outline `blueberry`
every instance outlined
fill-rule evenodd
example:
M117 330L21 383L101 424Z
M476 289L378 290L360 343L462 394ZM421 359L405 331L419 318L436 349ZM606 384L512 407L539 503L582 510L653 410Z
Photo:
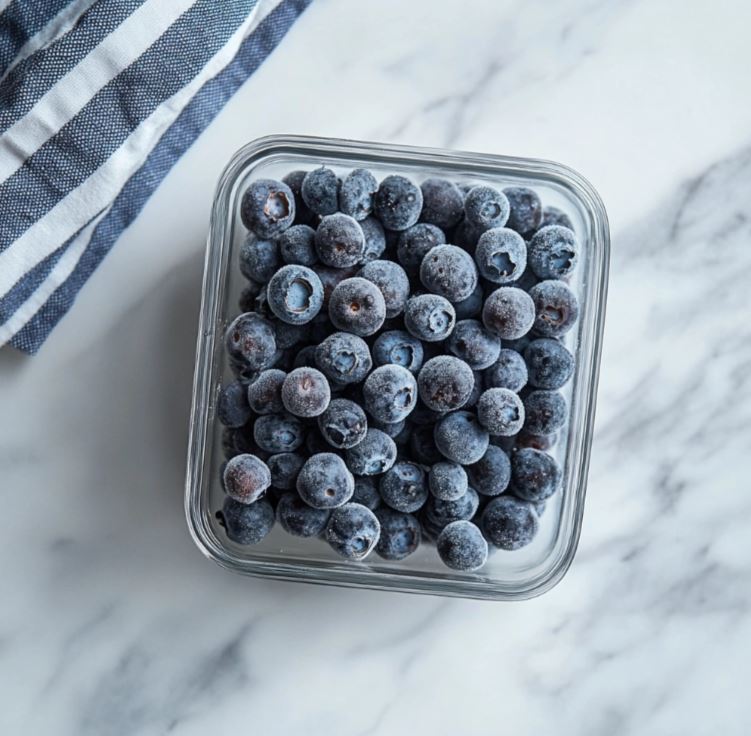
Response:
M365 438L368 427L366 415L362 408L357 404L347 399L334 399L318 419L320 432L329 444L339 449L345 449L353 447L358 444Z
M379 488L381 497L386 504L395 510L407 513L415 512L423 506L428 497L428 488L425 473L420 465L412 462L398 461L381 477Z
M483 372L485 388L507 388L518 393L528 382L528 370L523 358L517 351L505 348L500 351L498 360Z
M422 211L420 217L420 221L435 225L445 230L454 226L462 219L464 212L464 196L457 186L448 180L437 178L429 178L422 183L421 188L423 199Z
M275 272L280 264L279 246L275 240L258 239L253 233L249 233L242 245L239 252L239 265L241 273L248 279L262 283L267 282Z
M465 403L463 408L467 409L475 407L479 398L483 391L483 380L482 373L478 371L473 371L473 383L472 390L469 397Z
M229 325L225 334L225 344L227 352L231 359L240 363L252 370L261 370L272 364L276 353L276 344L273 328L268 321L254 313L245 313L240 315Z
M489 367L498 360L501 350L501 340L476 320L463 320L458 322L447 342L447 346L450 351L474 370L481 370Z
M467 468L467 473L470 481L477 492L486 496L497 496L504 492L508 487L511 475L511 463L507 454L501 448L491 444L483 455L478 461Z
M340 456L330 452L323 452L313 455L308 459L299 474L296 483L298 492L303 501L314 508L333 508L341 506L351 499L354 489L354 478Z
M247 387L247 399L250 409L258 415L281 413L284 409L281 396L281 390L286 374L283 370L276 369L266 369Z
M380 333L373 345L373 359L377 365L395 364L407 369L413 373L417 373L422 366L424 353L422 343L416 338L401 330L393 330Z
M241 503L249 504L255 502L263 496L271 483L271 476L268 466L259 458L251 454L240 454L229 460L223 472L223 483L225 490L230 497Z
M242 223L260 238L265 239L279 235L293 223L295 216L295 205L294 196L291 190L285 183L269 179L260 179L251 183L242 198L240 207Z
M229 497L224 500L222 511L217 514L222 525L225 529L228 538L235 543L243 545L257 544L269 534L274 525L274 509L267 500L263 499L251 504L241 504Z
M386 249L386 237L384 229L380 222L374 217L371 216L366 218L359 223L363 232L364 240L364 246L362 256L360 260L361 263L366 263L380 258Z
M397 453L395 444L393 439L383 432L371 427L367 432L365 439L354 447L345 451L345 461L353 474L364 476L378 475L389 469L395 462Z
M381 507L374 512L381 525L380 537L374 551L383 559L397 561L405 558L417 550L421 541L421 529L418 520L410 514L399 512L387 507Z
M457 320L465 320L480 315L483 306L484 296L482 286L479 282L469 297L453 304Z
M438 499L449 501L460 499L466 492L468 487L468 475L462 466L451 462L441 461L432 465L429 472L428 480L431 493Z
M376 420L387 422L395 422L406 418L415 407L418 393L416 381L412 373L405 368L391 363L377 368L372 371L363 384L363 392L365 408Z
M529 294L520 289L513 287L499 287L488 296L483 307L482 318L485 325L492 333L503 339L513 340L523 336L530 330L535 320L535 310L533 301Z
M381 327L386 317L386 307L383 295L378 287L372 282L360 277L354 277L343 280L334 288L329 301L329 317L336 328L362 336L366 336L376 333Z
M528 291L541 280L534 274L528 263L527 267L519 279L513 282L513 284L509 284L521 289Z
M530 385L536 388L555 390L566 384L573 374L574 366L574 358L565 346L557 340L546 338L541 338L531 342L525 349L524 356L528 369Z
M314 508L305 503L296 493L286 492L280 498L276 510L276 518L282 528L287 532L295 536L308 538L320 536L325 530L331 514L329 509Z
M457 245L465 250L470 254L474 254L478 242L480 237L488 228L475 225L464 219L455 229L452 240Z
M572 290L564 282L551 280L541 282L532 288L529 293L533 301L536 312L536 317L534 323L534 330L539 334L546 337L558 337L569 331L573 326L578 318L579 308L577 299Z
M296 354L293 363L293 368L308 367L315 367L316 363L315 359L316 347L315 345L308 345L299 350Z
M543 214L540 229L550 225L558 225L574 231L574 227L572 222L568 215L556 207L550 206L543 207Z
M516 393L506 388L490 388L481 395L477 404L477 414L480 422L490 435L512 436L518 433L524 424L525 418L525 410L521 400Z
M222 389L218 397L216 409L217 416L220 422L227 427L236 428L241 427L249 421L251 415L251 411L248 402L246 385L239 381L234 381Z
M532 434L524 429L515 439L516 446L519 448L530 448L545 451L554 447L558 439L558 434L554 433L549 435L540 435Z
M326 265L335 268L344 268L358 264L363 257L365 242L363 230L357 221L350 216L339 213L324 216L315 233L315 244L319 259Z
M299 367L288 373L282 385L281 393L282 401L286 410L294 416L306 418L318 416L324 412L328 406L331 398L330 388L327 379L319 370L309 367Z
M242 313L256 311L257 303L257 299L265 289L265 285L254 281L249 281L243 289L238 300L238 305Z
M560 279L570 274L576 266L578 261L579 244L574 232L568 228L556 225L550 225L537 231L528 243L528 259L531 270L541 279Z
M268 453L259 447L253 438L252 433L246 425L246 427L234 429L226 428L222 431L222 447L225 457L228 459L241 454L254 454L264 461L268 458Z
M298 170L291 172L281 179L289 187L293 194L295 203L295 212L294 225L302 224L311 225L315 223L316 219L316 215L308 207L303 200L301 191L302 187L302 183L307 173L306 171Z
M429 425L422 425L413 427L409 440L409 448L413 459L425 465L431 465L442 460L443 458L435 443L432 423Z
M366 476L357 476L355 480L354 492L352 498L352 502L361 504L372 510L379 508L381 504L381 498L373 478Z
M526 187L510 187L503 190L508 200L510 207L510 213L507 222L507 226L524 236L538 229L542 220L542 203L537 193Z
M351 171L342 181L339 193L339 207L341 211L359 221L364 220L372 213L375 193L378 189L378 182L371 172L366 169L360 168Z
M362 505L355 503L349 503L333 511L325 532L326 539L333 550L343 557L353 560L362 560L371 552L378 542L380 534L380 524L373 511Z
M565 425L567 417L567 405L563 396L555 391L533 390L524 398L524 406L526 417L523 427L530 433L540 435L547 435L556 432Z
M405 328L414 336L427 342L435 342L443 340L450 335L454 327L456 319L454 309L450 302L443 297L435 294L423 294L409 298L407 302L404 315Z
M319 369L331 380L339 384L357 383L363 380L371 370L373 364L368 347L364 340L356 335L345 332L335 332L324 339L315 349L315 362Z
M432 248L446 243L446 237L442 230L436 226L426 223L419 223L401 233L398 240L397 257L402 266L410 273L416 274L424 257Z
M314 266L318 261L318 256L315 246L315 231L307 225L294 225L288 229L279 237L278 246L281 259L287 264L293 265Z
M420 398L427 407L438 412L448 412L462 407L467 401L472 391L474 384L474 375L470 367L463 361L453 356L443 355L428 360L420 371L418 377L418 388Z
M278 349L286 350L293 347L306 340L308 329L305 325L294 325L280 321L274 322L274 328L276 344Z
M543 501L553 495L561 486L563 475L562 470L554 458L544 452L530 448L524 448L519 450L514 454L511 464L511 481L513 493L525 500L535 503Z
M372 420L371 425L387 434L388 436L395 438L404 430L406 423L405 419L397 422L383 422L376 420Z
M441 559L447 567L460 571L473 571L483 566L487 560L488 554L488 545L478 527L469 521L459 520L447 525L440 533L436 542L436 548Z
M489 443L489 435L479 423L475 415L466 411L456 411L440 419L434 430L434 438L437 448L447 459L464 465L476 462L484 455Z
M305 434L303 425L296 418L278 414L259 416L254 423L253 436L255 441L261 449L274 454L293 451L299 448L303 443Z
M374 207L376 215L384 226L390 230L401 231L405 230L417 222L420 215L423 203L422 191L408 179L399 175L389 175L382 181L376 193Z
M483 534L490 544L508 551L517 550L531 543L539 530L539 520L534 506L530 503L510 495L505 494L494 499L485 507L481 517L481 527Z
M523 238L516 231L506 228L493 228L483 233L480 237L474 254L474 258L480 273L485 279L498 284L510 284L521 277L527 266L527 247Z
M304 457L296 453L285 452L272 455L268 458L267 463L271 476L271 485L276 488L284 490L290 490L296 488L296 479L305 461Z
M431 495L424 507L424 515L436 531L439 531L452 522L460 520L468 520L474 517L479 507L479 495L470 485L464 494L455 500L442 500Z
M323 286L324 294L323 306L327 308L332 294L335 287L344 280L353 277L357 271L357 268L338 269L327 267L317 263L313 270L318 276Z
M331 169L322 166L307 173L302 182L301 193L303 200L310 210L316 214L324 216L335 213L338 209L340 181L337 176Z
M395 317L403 311L410 292L410 286L408 277L402 267L392 261L382 260L372 260L360 269L357 275L375 284L381 292L384 298L387 319Z
M477 268L471 256L465 251L455 245L438 245L429 251L423 259L420 268L420 278L423 285L430 291L444 297L451 302L459 302L469 297L476 287L478 280Z
M268 300L270 309L281 320L290 324L304 324L310 322L319 312L323 305L323 286L316 273L306 266L289 264L282 267L276 272L269 282L268 287Z
M474 187L467 193L464 204L466 221L472 225L486 229L503 227L509 218L510 204L505 194L488 185L479 185Z

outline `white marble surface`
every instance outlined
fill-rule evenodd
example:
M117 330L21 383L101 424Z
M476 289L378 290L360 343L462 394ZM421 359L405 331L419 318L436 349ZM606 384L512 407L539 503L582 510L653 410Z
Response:
M746 469L751 455L751 303L751 97L748 92L750 6L744 2L567 1L562 3L317 0L266 65L252 78L166 180L35 359L0 352L0 585L0 733L87 736L174 734L494 734L579 736L749 734L751 707L747 694L751 637L751 491ZM443 146L559 159L582 171L600 191L610 211L614 248L596 438L580 552L567 578L545 597L519 604L482 603L246 580L220 570L204 559L189 539L182 513L184 458L202 254L212 189L226 158L245 141L271 132L298 132Z

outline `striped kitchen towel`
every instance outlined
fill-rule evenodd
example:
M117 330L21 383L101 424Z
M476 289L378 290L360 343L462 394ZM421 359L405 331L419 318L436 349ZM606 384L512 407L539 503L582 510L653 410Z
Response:
M0 345L7 343L33 354L70 307L78 291L182 153L204 129L228 99L270 53L311 0L0 0Z

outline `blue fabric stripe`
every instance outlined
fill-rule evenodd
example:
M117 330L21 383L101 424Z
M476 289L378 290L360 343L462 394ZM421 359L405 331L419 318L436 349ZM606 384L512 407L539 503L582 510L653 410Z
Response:
M234 60L219 74L205 84L165 133L142 167L133 175L114 202L110 211L96 227L89 244L68 280L56 290L49 300L11 341L15 347L30 354L35 354L51 331L70 308L83 285L110 249L124 229L130 224L169 170L216 115L241 84L253 73L280 42L291 26L312 0L283 0L259 25L243 43Z
M0 85L0 133L26 114L45 93L142 4L146 0L99 0L82 14L73 28L49 46L42 48L13 67Z
M188 83L226 42L248 15L257 0L235 0L219 3L214 0L198 0L137 60L101 89L74 118L24 162L22 166L0 186L0 210L4 215L0 220L0 250L4 250L34 223L98 169L120 146L135 128L161 104Z

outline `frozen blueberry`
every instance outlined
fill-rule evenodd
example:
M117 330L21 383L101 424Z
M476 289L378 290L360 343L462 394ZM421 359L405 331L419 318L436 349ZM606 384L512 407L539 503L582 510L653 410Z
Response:
M366 415L362 408L357 404L347 399L334 399L318 419L320 432L329 444L339 449L345 449L353 447L358 444L365 438L368 427Z
M228 461L223 473L223 483L225 490L230 497L241 503L249 504L255 502L263 496L271 483L271 476L268 466L259 458L251 454L242 454L234 457Z
M429 425L413 426L409 439L409 448L412 458L418 462L427 466L432 465L444 459L434 442L433 422Z
M359 263L363 257L365 243L363 230L357 221L350 216L339 213L324 216L315 233L315 244L319 259L326 265L335 268L343 268L353 266Z
M335 213L338 209L340 181L337 176L331 169L322 166L307 173L302 182L301 193L303 200L310 210L316 214L323 216Z
M371 427L367 432L365 439L354 447L345 451L345 458L348 468L356 475L365 476L378 475L389 469L395 462L397 453L395 444L393 439L383 432Z
M255 441L261 449L274 454L293 451L299 448L303 443L305 434L303 425L296 418L279 414L259 416L254 423L253 436Z
M467 193L464 204L466 221L471 224L485 229L503 227L509 218L510 204L505 194L492 187L484 185L479 185L474 187Z
M426 223L418 223L400 234L397 249L397 257L402 266L410 273L417 274L424 257L432 248L446 243L446 237L442 230L436 226Z
M268 457L268 453L260 448L254 440L252 435L252 431L246 426L242 428L224 428L222 432L222 447L224 455L228 459L241 454L253 454L265 461Z
M354 492L352 498L352 502L361 504L372 510L379 508L381 504L381 498L373 478L366 476L357 476L355 480Z
M320 264L316 264L313 269L318 276L323 286L324 294L323 306L327 308L329 303L330 297L335 287L344 280L353 277L357 271L357 268L338 269L327 267Z
M541 338L531 342L525 349L524 356L528 368L529 378L529 383L536 388L555 390L566 384L573 374L574 366L574 358L565 346L557 340L546 338Z
M533 434L523 429L515 439L516 447L521 448L530 448L544 451L549 450L554 447L558 439L558 433L554 433L549 435L539 435Z
M450 351L474 370L481 370L489 367L498 360L501 349L501 343L500 339L483 326L479 321L468 319L458 322L447 342L447 346Z
M481 527L483 534L490 544L502 549L509 551L517 550L531 543L539 530L539 520L534 506L530 503L510 495L504 494L492 500L484 509L481 516Z
M395 510L407 513L415 512L423 506L428 496L428 488L425 473L420 465L412 462L398 461L381 477L379 488L381 497L386 504Z
M294 225L302 224L311 225L316 222L316 215L308 207L305 203L302 197L302 184L307 172L302 170L294 170L281 179L289 187L293 194L295 203L295 212Z
M276 352L276 342L273 328L268 321L254 313L245 313L238 316L229 326L225 334L225 345L230 358L253 370L261 370L272 365Z
M381 257L386 248L386 237L384 229L380 222L374 217L371 216L366 218L359 223L363 232L364 240L364 244L363 253L360 262L365 263L375 260Z
M282 182L269 179L260 179L251 183L242 198L240 207L242 223L260 238L265 239L276 236L292 225L295 217L295 205L294 196L289 186Z
M508 200L510 207L510 213L506 225L523 236L535 231L539 227L542 220L542 203L537 193L526 187L510 187L503 190Z
M553 280L541 281L528 292L533 301L536 313L534 324L534 331L545 337L559 337L569 331L573 326L578 318L579 309L578 302L574 293L564 282Z
M276 488L284 490L290 490L295 488L297 477L305 461L304 457L296 453L286 452L269 456L267 463L271 476L271 485Z
M516 232L508 228L493 228L483 233L478 241L474 256L479 272L485 279L498 284L510 284L521 277L527 266L527 247L523 238Z
M520 354L515 350L503 348L500 352L498 360L483 372L485 388L507 388L518 393L528 382L528 371L524 360Z
M578 261L579 244L574 232L568 228L556 225L550 225L537 231L528 243L528 259L531 270L541 279L560 279L570 274L574 269Z
M323 286L316 273L306 266L289 264L280 268L269 281L267 296L270 309L282 321L292 324L304 324L310 322L319 312L323 305Z
M308 345L299 350L296 354L293 363L293 368L308 367L315 367L316 365L315 357L316 345Z
M295 346L306 339L308 331L305 325L294 325L280 321L274 322L274 328L276 343L278 349L286 350Z
M258 415L281 413L284 409L281 397L281 389L286 375L284 371L274 368L263 371L247 388L247 399L250 409Z
M454 183L444 179L436 178L429 178L420 185L423 197L423 203L420 221L435 225L444 230L453 227L462 219L464 212L464 195Z
M295 493L287 492L280 497L276 510L276 518L282 528L287 532L295 536L308 538L320 536L324 532L330 517L330 510L326 508L314 508L307 504Z
M511 464L508 455L501 448L490 444L485 453L478 461L467 468L467 473L470 481L477 492L486 496L497 496L504 492L508 487L511 475Z
M224 425L228 427L235 428L241 427L247 423L251 415L251 411L248 402L246 385L239 381L234 381L222 389L218 397L216 410L219 421Z
M530 433L540 435L546 435L554 433L564 426L567 418L567 405L563 396L555 391L533 390L524 398L524 406L526 417L523 427Z
M454 328L456 319L454 308L448 300L436 294L423 294L409 298L405 307L404 320L406 329L414 336L427 342L435 342L440 341L448 337Z
M275 240L260 239L250 232L242 244L239 253L239 265L241 273L248 279L262 283L267 282L275 272L280 264L279 246Z
M459 520L447 525L440 533L436 542L436 547L439 555L444 564L449 568L460 571L473 571L483 566L487 560L488 554L488 545L478 527L469 521Z
M474 383L474 376L472 370L465 362L454 356L440 355L427 361L418 374L418 388L420 398L427 407L438 412L448 412L462 407L467 401L472 391Z
M444 297L451 302L461 301L469 297L476 287L478 280L477 268L472 258L467 252L456 246L446 244L437 246L430 250L423 259L420 268L420 278L423 285L430 291Z
M372 420L371 425L389 435L390 437L395 438L404 430L406 423L405 419L397 422L383 422L376 420Z
M295 416L306 418L318 416L324 412L328 406L331 398L330 388L327 379L319 370L309 367L299 367L288 373L282 385L281 394L282 401L286 410Z
M372 369L372 361L368 347L364 340L356 335L345 332L335 332L323 340L315 349L315 360L318 367L328 378L339 384L357 383L363 380Z
M265 285L254 281L249 281L242 291L238 300L238 305L242 313L256 311L257 304L256 301L257 299L265 289Z
M432 465L429 472L428 479L430 491L436 498L449 501L459 499L466 493L468 486L467 474L462 466L452 462L442 461Z
M528 501L537 503L545 500L554 494L561 486L563 474L561 468L554 458L544 452L530 448L522 448L515 453L511 462L511 482L513 493Z
M375 514L381 525L380 537L375 549L376 554L387 560L402 560L417 550L421 541L421 529L418 520L410 514L399 512L387 507L381 507L376 510Z
M386 307L383 295L378 287L369 280L359 277L352 277L341 282L334 288L329 301L329 317L336 328L362 336L367 336L375 333L381 328L386 316Z
M482 373L478 371L473 371L473 384L471 393L464 406L465 409L475 407L479 398L483 391L483 380Z
M520 289L513 287L499 287L488 296L483 307L482 318L485 325L492 333L503 339L513 340L523 336L531 329L535 319L535 310L533 301L529 294Z
M318 262L318 257L315 245L315 231L307 225L294 225L279 236L278 245L281 258L286 264L296 265L311 266Z
M403 311L410 292L410 286L408 277L402 267L392 261L382 260L373 260L366 264L358 273L358 277L364 278L376 285L383 295L386 309L386 318L394 318Z
M405 230L417 222L420 215L423 203L422 191L408 179L399 175L389 175L382 181L375 195L375 214L384 226L390 230L401 231Z
M477 404L477 414L480 422L490 435L512 436L520 432L525 420L525 410L521 400L516 393L506 388L490 388L481 395Z
M373 345L373 359L377 365L395 364L405 368L413 373L417 373L422 366L424 353L422 343L415 337L401 330L393 330L380 333Z
M373 511L362 505L355 503L349 503L332 511L325 533L326 540L335 552L348 559L355 560L362 560L371 552L378 542L380 534L380 524Z
M474 254L480 236L485 232L487 228L475 225L464 219L455 229L452 239L453 242L471 254Z
M475 288L469 297L453 304L457 320L465 320L480 315L482 309L484 297L483 290L479 281Z
M574 227L572 222L568 215L556 207L550 206L543 207L543 214L540 229L550 225L558 225L574 231Z
M274 511L272 506L267 500L263 499L251 504L239 503L228 496L224 502L222 510L217 515L229 539L237 544L246 545L256 544L266 537L273 527L274 521Z
M299 474L296 483L298 492L303 501L314 508L333 508L341 506L351 499L354 491L354 479L341 457L331 452L322 452L311 456L306 462Z
M456 500L441 500L434 496L430 496L424 507L424 515L431 524L435 530L439 531L452 522L460 520L468 520L474 517L479 507L479 495L470 485L464 494Z
M341 211L359 221L363 220L369 216L373 210L374 198L375 194L378 189L378 181L368 169L359 168L351 171L342 181L339 193L339 207Z
M363 393L365 408L376 420L387 422L395 422L406 418L415 407L418 393L416 381L412 373L405 368L392 364L387 364L374 369L366 379L363 385Z
M489 443L489 435L482 427L474 414L466 411L457 411L443 417L435 426L434 437L436 445L441 453L449 460L465 465L477 462L484 455Z

